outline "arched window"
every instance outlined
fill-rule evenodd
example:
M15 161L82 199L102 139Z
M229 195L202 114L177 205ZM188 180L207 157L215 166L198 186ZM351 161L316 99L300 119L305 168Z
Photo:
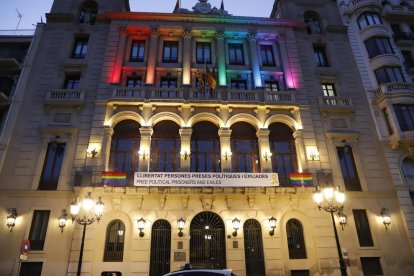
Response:
M96 16L97 15L99 6L98 6L97 2L92 0L88 0L88 1L83 2L80 8L79 17L79 23L82 24L88 24L93 25L95 24Z
M199 122L193 126L191 140L191 172L220 172L220 139L218 135L218 127L210 122Z
M170 272L170 268L171 236L171 226L169 222L161 219L154 222L151 232L150 271L150 276L160 276Z
M293 173L298 171L297 157L296 154L295 142L293 136L293 132L287 125L280 123L274 123L269 126L270 133L269 136L270 147L272 152L272 171L278 173L279 180L282 186L289 185L290 182L289 173Z
M163 121L156 124L153 129L153 133L151 143L151 172L176 172L180 170L180 155L179 157L181 143L179 130L179 126L175 123L171 121Z
M289 254L289 258L292 259L305 259L307 258L306 253L305 242L303 233L303 229L302 225L299 220L295 219L291 219L287 222L286 227L287 239Z
M256 129L251 125L247 123L239 122L231 126L231 140L232 162L232 166L233 172L260 172L260 168L258 146L258 142L256 134Z
M257 220L253 219L247 219L243 226L245 255L246 269L246 275L265 275L265 266L263 248L262 236L261 225Z
M107 228L106 237L105 243L104 262L122 262L123 260L124 243L125 231L125 227L124 223L120 220L117 219L110 222Z
M402 169L404 176L406 180L414 180L414 158L413 156L409 156L404 159L402 163Z
M358 24L360 29L362 29L366 27L371 25L382 24L382 22L381 18L379 14L374 12L365 12L359 16L358 19Z
M137 154L139 150L140 144L140 124L132 120L126 120L118 123L114 128L114 132L112 136L111 148L109 162L109 168L111 171L122 172L126 172L129 179L129 181L133 181L133 173L137 170L138 166L138 158Z
M193 268L226 268L225 229L222 219L216 214L212 212L202 212L195 216L191 222L190 227L190 262Z
M313 11L308 11L304 13L304 22L305 22L308 34L322 34L323 32L322 25L319 14Z

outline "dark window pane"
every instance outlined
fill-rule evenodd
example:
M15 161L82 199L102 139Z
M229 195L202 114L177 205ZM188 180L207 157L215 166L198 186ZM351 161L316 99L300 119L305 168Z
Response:
M380 262L380 258L378 257L361 257L361 264L364 276L383 275L384 275L383 272Z
M305 242L304 238L302 225L299 220L294 219L290 219L287 223L286 225L287 243L288 243L289 257L291 259L305 259L307 258L306 253Z
M31 248L29 249L34 250L43 250L45 240L50 212L49 210L35 210L33 214L33 216L30 230L29 237Z
M374 246L374 245L371 234L368 218L366 212L366 210L362 210L356 209L357 210L353 210L353 212L357 233L360 247L369 246Z
M124 243L125 231L125 227L124 223L120 220L113 220L107 227L105 247L104 256L103 262L123 262Z
M128 77L127 80L126 85L127 87L140 88L142 84L142 81L140 77Z
M163 62L168 63L178 62L178 41L164 41L163 52Z
M218 135L218 127L213 124L209 122L200 122L193 126L193 130L191 138L191 172L220 172L220 139Z
M142 62L144 61L145 45L145 41L137 40L132 42L131 49L130 61L135 62Z
M414 130L414 105L409 105L395 104L397 105L393 105L394 111L401 130L404 131Z
M394 53L394 52L390 43L389 39L385 37L374 37L369 39L364 42L370 59L371 58L383 54L387 54Z
M313 48L314 50L314 54L317 66L321 67L325 67L329 66L328 60L326 55L325 48L322 46L315 46L314 44Z
M228 44L229 56L229 63L232 65L244 65L243 45L244 44L234 43L230 43Z
M67 76L65 80L64 87L64 89L71 90L75 90L79 89L80 81L80 76Z
M197 42L196 45L196 62L200 64L204 64L205 63L210 64L211 62L211 43L209 42Z
M247 81L245 80L231 80L231 89L242 90L246 90L247 88Z
M345 186L347 191L361 191L361 187L356 167L355 162L353 157L352 148L348 146L343 146L345 147L337 147L337 152L340 165L341 169L342 175L344 179Z
M365 28L366 26L378 24L382 24L382 22L379 14L371 12L364 12L358 19L358 24L360 29Z
M38 190L56 190L64 157L65 148L66 144L65 143L49 142L42 173L40 180L39 186Z
M275 62L272 45L260 45L260 50L261 54L262 64L264 66L275 66Z
M22 262L21 265L20 269L19 276L41 276L42 272L42 267L43 263L41 262Z
M249 124L245 123L237 123L231 126L232 131L231 138L232 162L232 166L233 172L260 172L260 167L258 147L258 143L255 128Z
M79 38L75 40L75 41L72 53L72 58L77 59L84 59L86 56L87 51L88 47L88 38Z

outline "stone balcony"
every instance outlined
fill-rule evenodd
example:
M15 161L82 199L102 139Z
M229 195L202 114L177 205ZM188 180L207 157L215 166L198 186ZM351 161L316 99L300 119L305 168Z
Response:
M368 9L377 8L378 11L381 11L382 9L381 1L377 0L353 0L346 3L343 0L340 4L340 5L343 11L343 13L349 15L354 13L362 9Z
M412 101L414 97L414 83L400 82L394 82L392 83L386 83L379 85L376 91L375 90L375 95L377 98L377 103L379 103L383 101L388 98L399 99L401 100L411 98L408 100Z
M47 93L45 104L48 106L58 106L75 107L79 107L84 105L85 99L85 94L83 91L79 90L70 90L63 89L59 90L52 90Z
M318 98L318 102L319 110L323 113L352 113L356 110L353 104L351 99L346 97L321 96L319 97Z
M175 89L155 88L115 88L113 91L111 101L121 102L142 101L158 101L177 102L177 103L185 101L203 103L203 102L216 103L220 103L224 101L231 103L248 104L261 103L287 105L297 105L295 97L295 91L290 92L284 91L265 91L264 89L248 90L234 90L223 88L213 90L207 89L203 90L184 87Z
M383 8L383 15L386 20L393 20L410 22L412 19L414 11L414 7L413 7L406 5L395 5L385 4Z

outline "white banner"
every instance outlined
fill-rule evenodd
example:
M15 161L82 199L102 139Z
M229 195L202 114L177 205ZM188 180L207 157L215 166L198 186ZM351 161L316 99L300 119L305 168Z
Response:
M146 186L169 187L173 186L178 187L246 187L272 187L279 186L278 173L207 173L173 172L136 172L134 176L134 186Z

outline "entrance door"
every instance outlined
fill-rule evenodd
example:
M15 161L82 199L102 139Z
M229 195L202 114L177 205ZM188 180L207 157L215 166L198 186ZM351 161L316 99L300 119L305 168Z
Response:
M217 214L210 212L202 212L193 218L190 225L190 262L194 268L226 268L225 228L222 219Z
M265 267L263 249L262 236L261 227L259 222L253 219L250 219L245 222L243 227L244 235L245 254L246 266L246 276L261 276L265 275Z
M169 222L165 220L157 220L153 225L151 235L151 244L150 267L150 276L160 276L170 272L170 263L171 241L171 226Z

